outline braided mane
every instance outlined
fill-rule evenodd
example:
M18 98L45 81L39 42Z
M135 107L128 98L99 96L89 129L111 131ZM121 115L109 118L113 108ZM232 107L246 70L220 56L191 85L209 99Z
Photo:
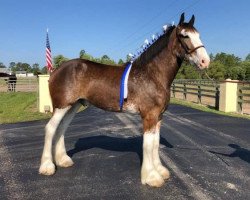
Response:
M142 67L146 65L148 63L157 55L162 51L162 49L166 47L169 41L169 38L171 34L175 27L176 26L169 26L160 37L149 46L139 57L135 59L133 63L137 65Z

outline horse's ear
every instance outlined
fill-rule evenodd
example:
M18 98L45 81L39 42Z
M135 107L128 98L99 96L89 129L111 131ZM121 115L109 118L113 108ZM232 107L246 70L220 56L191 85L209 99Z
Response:
M184 22L185 18L184 14L185 15L184 11L181 15L180 20L178 25L180 25Z
M193 14L192 17L189 22L188 24L191 26L193 26L194 25L195 17Z

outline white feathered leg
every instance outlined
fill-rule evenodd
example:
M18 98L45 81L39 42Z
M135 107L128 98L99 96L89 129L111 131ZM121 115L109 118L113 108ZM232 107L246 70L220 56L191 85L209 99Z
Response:
M73 105L70 110L66 113L59 126L56 134L55 147L55 161L57 166L64 167L69 167L73 165L74 164L71 158L67 155L64 140L64 135L68 127L81 105L80 103L77 103Z
M155 134L154 132L145 132L143 136L143 160L141 172L141 180L142 184L147 184L154 187L159 187L163 185L164 181L164 180L157 170L155 168L154 164L153 157Z
M39 173L45 175L53 175L55 172L55 166L53 162L52 155L52 141L58 127L62 119L67 112L71 107L72 106L68 106L68 107L61 109L56 108L52 117L45 127L45 140L43 152L41 160L41 164L39 169Z
M155 169L156 169L163 178L164 179L168 179L170 175L169 170L162 165L159 154L159 150L160 136L160 129L161 121L159 121L156 126L156 130L154 135L154 139L153 156L153 161Z

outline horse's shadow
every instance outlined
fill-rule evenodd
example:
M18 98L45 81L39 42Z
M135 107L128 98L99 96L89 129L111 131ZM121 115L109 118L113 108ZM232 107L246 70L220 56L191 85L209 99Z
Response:
M100 148L106 150L121 152L136 152L142 164L142 137L137 136L139 137L124 138L107 136L93 136L91 137L81 138L77 140L76 144L75 142L75 147L67 152L67 154L71 157L72 157L77 153L86 150L94 148ZM173 144L172 146L165 138L161 137L160 139L160 143L165 146L169 148L173 148Z
M222 153L218 152L210 151L212 153L218 155L229 157L233 158L234 157L238 157L242 160L246 162L250 163L250 150L243 148L236 144L229 144L228 146L236 150L233 153L229 154Z

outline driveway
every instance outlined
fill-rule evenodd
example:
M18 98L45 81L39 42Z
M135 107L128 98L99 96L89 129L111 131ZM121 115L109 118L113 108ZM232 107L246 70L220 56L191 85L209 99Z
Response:
M139 116L121 113L111 113L92 107L76 115L66 134L66 145L69 155L73 158L74 164L71 168L58 168L54 176L43 176L38 174L38 170L44 141L44 128L46 121L29 122L5 125L0 125L0 199L94 199L174 199L195 199L199 200L216 199L238 199L250 199L250 120L223 116L204 112L178 105L171 105L164 115L161 131L160 155L164 164L170 171L172 177L160 188L151 188L140 183L140 168L142 157L142 124Z

